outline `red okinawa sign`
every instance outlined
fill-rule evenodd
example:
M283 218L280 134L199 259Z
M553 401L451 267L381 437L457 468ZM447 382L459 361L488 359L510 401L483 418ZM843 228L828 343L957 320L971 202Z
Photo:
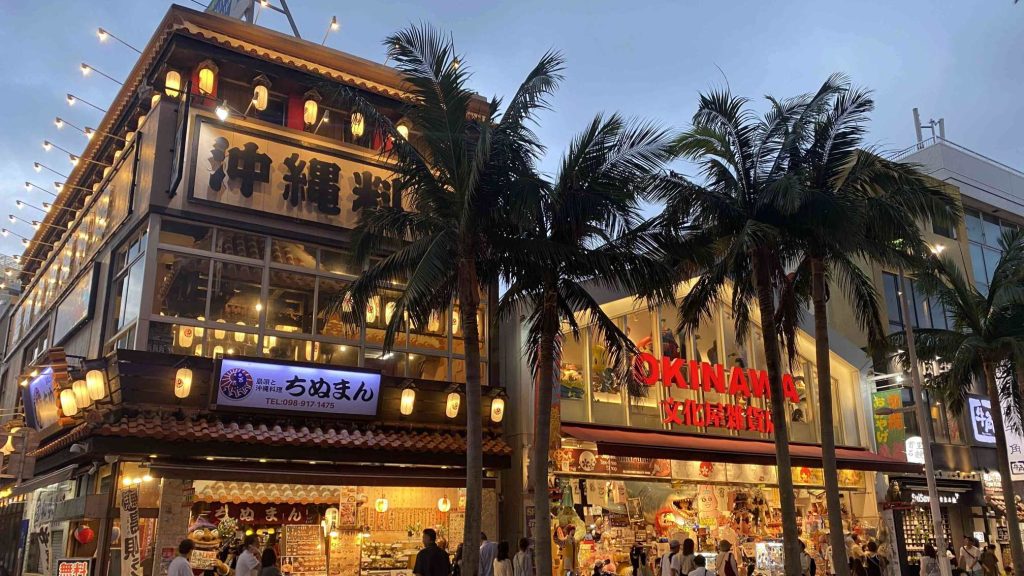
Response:
M769 410L748 405L753 398L770 399L768 373L764 370L734 366L728 373L723 365L676 358L663 357L659 359L650 353L642 353L638 356L636 368L645 384L652 386L660 382L666 387L674 386L681 389L700 390L731 396L728 402L697 401L692 399L680 400L668 398L661 402L664 423L700 427L718 427L734 430L748 430L771 434L774 429ZM784 374L782 383L785 399L795 403L800 399L792 374Z

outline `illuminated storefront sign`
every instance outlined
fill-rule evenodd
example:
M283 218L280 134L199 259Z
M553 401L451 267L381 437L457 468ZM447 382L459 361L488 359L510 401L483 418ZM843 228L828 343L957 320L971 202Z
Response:
M940 504L958 504L960 499L960 493L943 493L938 496ZM919 504L930 504L930 498L927 493L913 492L911 495L911 502Z
M726 402L698 401L691 399L682 400L667 398L661 402L663 423L687 426L723 428L731 430L750 430L770 434L774 429L769 410L749 405L749 400L758 398L766 400L770 399L769 381L767 371L736 366L727 372L723 365L684 359L664 357L660 359L648 353L638 355L636 367L644 383L651 387L661 381L663 386L717 393L734 397ZM800 399L792 374L784 374L782 383L785 399L797 404Z
M346 228L355 228L361 209L382 206L405 210L402 191L393 172L381 165L359 156L265 132L227 126L200 116L195 119L198 129L193 145L193 168L191 196L194 200Z
M974 439L979 443L992 444L996 442L994 425L991 410L991 403L987 398L972 396L968 398L969 416L972 425L973 435Z
M56 576L91 576L92 572L93 558L64 558L56 560Z
M221 361L215 384L216 409L258 409L278 412L311 413L322 415L375 416L379 405L381 374L368 371L304 365L273 363L262 361L225 358Z
M918 463L924 464L925 458L923 440L920 436L911 436L905 440L905 450L907 462Z

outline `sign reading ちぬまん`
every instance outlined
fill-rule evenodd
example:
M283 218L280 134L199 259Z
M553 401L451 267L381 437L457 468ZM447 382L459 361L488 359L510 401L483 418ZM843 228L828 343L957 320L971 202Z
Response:
M217 408L252 409L308 413L339 416L376 416L379 403L381 375L374 372L351 369L339 369L323 366L292 365L261 361L224 358L221 362L215 384Z

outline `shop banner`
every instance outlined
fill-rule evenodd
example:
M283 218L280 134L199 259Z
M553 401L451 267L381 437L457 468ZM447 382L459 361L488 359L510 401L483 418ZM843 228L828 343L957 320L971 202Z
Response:
M121 576L142 576L143 572L141 562L142 558L139 507L139 491L137 487L126 487L121 489L120 502L121 563Z
M263 361L224 358L220 362L216 390L215 408L233 410L260 410L336 416L376 416L379 403L381 377L379 373L350 369L335 369L330 367L271 363Z
M878 455L906 461L906 427L903 413L897 411L903 409L902 389L892 389L872 393L872 402L875 439ZM894 411L891 413L878 413L881 411Z
M27 407L26 414L29 425L37 430L41 430L57 423L59 415L57 400L57 394L54 384L54 372L52 368L47 367L40 371L38 375L32 379L24 389L24 399Z
M213 521L218 523L226 518L236 519L243 526L319 524L326 505L307 504L247 503L236 503L211 502L193 504L193 515L195 516L207 510L212 511ZM340 526L349 527L355 525L353 520L350 524L347 519Z
M91 576L94 558L64 558L56 561L56 565L55 576Z
M556 450L555 457L558 471L563 472L598 474L610 474L628 476L638 476L667 478L671 477L671 460L600 455L594 450L574 448Z

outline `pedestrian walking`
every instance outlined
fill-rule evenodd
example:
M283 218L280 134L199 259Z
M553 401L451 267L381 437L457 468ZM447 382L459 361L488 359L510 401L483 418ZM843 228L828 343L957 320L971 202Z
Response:
M414 565L413 572L416 576L448 576L451 571L451 566L448 554L437 545L437 534L434 529L428 528L423 530L422 535L422 540L423 548L417 554Z

